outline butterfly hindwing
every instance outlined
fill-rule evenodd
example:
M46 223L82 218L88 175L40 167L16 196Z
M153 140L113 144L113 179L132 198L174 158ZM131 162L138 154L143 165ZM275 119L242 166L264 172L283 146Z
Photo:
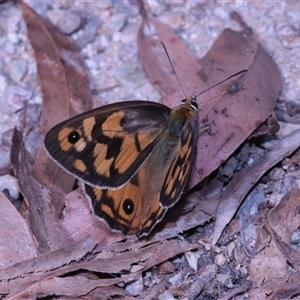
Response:
M50 154L62 167L75 176L87 183L100 188L116 188L125 184L137 171L151 152L157 143L157 139L166 124L170 109L165 106L158 103L143 101L129 101L116 104L108 105L103 108L98 108L77 116L59 124L51 129L47 134L45 138L45 146Z
M198 132L198 120L196 115L187 120L181 132L180 139L180 144L167 172L161 189L160 196L160 203L164 208L168 208L174 205L179 199L182 193L190 172L192 165L193 159L195 152L196 143Z
M159 203L159 192L150 194L140 187L144 184L138 180L143 180L143 173L145 169L143 165L142 167L127 184L118 189L113 190L109 189L99 189L85 184L84 187L85 192L91 203L92 209L97 216L108 224L113 230L120 231L124 234L135 234L139 237L146 235L150 232L157 222L159 222L163 217L166 211ZM149 195L151 198L148 199Z

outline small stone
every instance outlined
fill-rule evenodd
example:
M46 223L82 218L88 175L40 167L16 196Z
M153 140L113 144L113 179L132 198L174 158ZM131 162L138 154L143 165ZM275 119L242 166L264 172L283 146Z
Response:
M19 196L20 190L18 184L18 182L16 178L10 175L2 175L4 176L0 176L0 190L4 190L5 189L9 190L10 195L15 199L17 199Z
M219 266L223 265L226 261L226 259L224 255L223 254L220 254L216 255L214 261L215 261L215 265L216 264Z
M196 272L197 270L197 262L200 256L200 254L196 252L193 252L189 251L185 253L185 257L190 267Z
M286 12L286 18L288 22L291 26L297 30L299 30L300 28L300 10L295 9L291 9Z
M63 16L59 19L58 24L57 24L60 30L64 33L68 35L72 34L73 33L77 30L78 30L81 24L81 20L80 16L72 12L65 12Z
M96 34L100 25L100 21L98 18L94 17L90 18L89 18L86 24L83 29L76 33L75 36L71 36L74 38L74 42L79 49L80 49L84 48L87 44L91 43L95 40L96 36Z
M175 266L171 263L168 261L165 262L157 267L157 274L160 275L164 275L173 273L175 270Z
M227 245L227 257L231 260L232 260L234 255L234 251L236 247L235 243L233 241L231 242Z
M229 19L229 15L230 15L223 7L219 6L214 10L214 15L221 19L223 21L227 21Z
M51 22L52 23L55 25L57 25L63 17L64 13L62 10L51 10L47 11L47 16Z
M19 37L17 33L11 32L13 33L8 33L7 36L8 40L15 44L18 44L19 42Z
M7 20L7 27L6 25L7 32L18 32L20 29L20 23L22 19L21 9L14 8L11 12L11 14Z
M14 45L13 43L8 41L8 42L5 43L4 48L5 52L9 55L13 55L15 53L16 49L15 43Z
M300 230L298 229L296 230L293 232L292 231L291 238L291 243L294 244L299 244L300 242Z
M7 86L7 82L5 77L1 74L0 75L0 96L2 96L5 91Z
M126 286L125 290L130 294L133 296L137 296L141 294L142 293L144 288L143 285L143 281L141 276L139 279L130 284L131 285Z
M180 284L182 281L182 274L178 273L177 273L169 279L169 281L171 284L171 285L175 286Z
M175 300L175 299L172 294L169 290L167 290L165 291L158 296L158 300Z
M269 174L269 178L273 181L277 181L282 179L284 177L285 173L283 169L281 168L275 168L271 170Z
M18 59L10 62L8 66L8 72L11 78L16 82L20 82L26 73L27 71L27 64L24 60Z
M5 106L5 107L12 106L15 110L20 109L24 106L24 102L25 100L29 100L32 96L32 91L29 90L21 86L9 86L6 90L3 99L0 99L0 104L6 105ZM6 101L5 102L5 103L2 102Z

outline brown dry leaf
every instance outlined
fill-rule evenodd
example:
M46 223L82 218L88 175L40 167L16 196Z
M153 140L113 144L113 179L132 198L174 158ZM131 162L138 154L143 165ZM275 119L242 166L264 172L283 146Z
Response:
M285 258L283 254L279 250L275 243L271 243L268 247L266 247L258 254L252 259L249 268L249 273L251 282L253 282L253 286L257 286L259 287L265 282L274 278L283 278L286 273L287 263Z
M37 251L35 243L27 224L21 215L17 211L16 209L4 194L0 191L0 238L1 242L0 247L0 269L3 269L9 266L20 262L37 256Z
M187 95L198 93L238 72L247 69L247 73L242 74L219 85L208 92L201 95L199 101L199 120L210 125L210 133L199 136L198 141L198 152L195 168L191 175L189 187L192 187L221 165L255 129L269 117L275 107L275 103L282 88L282 83L280 74L276 64L257 41L249 29L238 19L243 28L242 32L237 32L226 28L213 45L208 53L196 65L195 60L175 34L163 24L145 15L138 36L139 53L143 64L154 85L158 85L163 94L168 96L163 99L164 103L169 106L178 105L183 96L178 93L168 95L174 91L180 89L161 45L160 41L164 42L182 85Z
M44 19L37 14L22 1L20 5L28 30L28 35L36 57L38 74L43 94L42 132L43 136L52 127L58 123L72 116L84 111L91 109L92 105L87 75L79 54L74 45L54 26L48 21ZM42 144L41 146L33 170L33 174L36 179L52 190L54 203L58 210L62 209L63 203L62 195L71 191L74 184L74 178L70 175L65 173L63 170L50 160Z
M73 269L73 270L78 270L76 262L82 260L88 253L92 251L96 244L96 242L90 238L87 238L79 242L67 246L61 249L41 255L35 258L24 261L4 269L0 269L0 290L10 290L10 297L17 297L14 299L23 299L20 296L21 293L26 293L28 289L36 284L38 284L53 277L64 275L65 266L67 266L67 270Z
M223 230L233 217L240 204L249 191L265 172L296 150L300 145L300 130L296 130L289 135L283 138L268 152L248 167L243 169L238 173L234 177L228 185L221 197L220 204L218 208L214 234L212 240L212 245L214 246L218 240Z
M119 245L112 245L103 249L96 258L88 262L80 263L80 268L91 271L110 274L118 274L131 272L133 275L136 271L139 275L141 271L145 271L152 267L164 262L165 261L180 254L197 248L197 244L190 244L185 241L178 239L166 240L153 243L152 241L147 244L143 242L137 243L138 244L126 243L122 244L120 249L118 249Z
M300 190L290 190L268 214L266 219L259 232L256 244L256 250L260 252L252 259L250 266L250 278L255 282L261 292L269 295L273 294L270 299L288 299L299 292L299 288L295 288L295 276L299 280L299 265L300 254L290 246L291 242L291 236L293 231L299 228L300 221L299 214L299 204ZM287 261L289 261L298 271L295 273L289 271ZM276 284L273 283L275 279Z
M179 38L168 26L152 18L144 16L141 26L139 30L137 40L139 52L139 56L147 73L149 78L154 86L159 90L161 94L165 96L179 91L179 86L165 52L163 47L161 41L165 44L167 50L175 69L179 77L186 79L181 83L185 91L191 90L191 89L199 87L207 82L207 75L202 69L198 63L196 58L191 54L187 48ZM171 106L177 105L181 102L172 101Z
M32 167L30 154L26 150L23 141L22 134L15 128L12 141L11 162L15 175L18 180L20 188L25 199L27 207L24 204L23 214L28 222L36 243L39 254L60 248L68 242L64 231L58 219L57 213L54 206L51 201L52 200L47 190L38 182L32 177L31 172Z
M291 247L290 248L290 243L283 242L280 236L272 229L272 236L274 237L278 247L281 252L284 256L294 268L300 271L300 255L299 251L296 250ZM299 198L296 199L299 201ZM298 224L299 226L299 221Z
M0 272L0 279L10 279L12 280L0 282L0 291L10 291L10 296L14 299L24 299L36 293L45 293L45 296L49 295L53 295L53 291L60 291L59 295L70 296L73 288L74 297L77 298L81 293L85 294L91 291L97 287L108 287L121 282L132 281L143 272L156 265L187 251L197 248L197 245L192 244L179 240L166 240L162 242L154 243L145 247L141 245L137 245L133 251L124 251L124 243L122 251L117 252L113 249L118 247L114 245L102 250L95 258L89 261L77 262L95 247L95 242L89 238L78 243L72 244L62 249L39 256L38 258L21 263L19 267L10 267ZM80 270L85 270L98 273L98 277L92 278L85 277L86 272L72 276L72 272ZM79 284L78 277L79 276L85 284ZM70 284L70 288L64 287L63 289L63 284ZM116 278L109 278L112 274L117 274ZM128 250L134 245L127 244ZM64 275L64 280L57 277ZM105 274L103 278L99 278L101 274ZM76 289L73 285L77 284ZM118 276L123 273L124 276Z
M299 200L300 198L300 190L292 190L286 194L280 201L268 214L267 219L264 226L267 230L271 229L275 231L278 236L280 236L281 240L289 245L291 241L291 236L292 232L298 228L300 223L300 214L299 216L300 204Z
M272 299L282 299L280 295L284 295L285 300L296 294L294 276L299 277L299 265L300 254L290 246L292 232L298 228L300 223L299 212L299 204L300 190L291 190L281 199L280 203L269 212L266 220L259 233L256 245L256 249L262 249L251 262L250 267L250 273L251 279L255 281L262 291L268 294L273 294ZM288 271L288 267L287 260L298 270L296 275ZM276 285L274 285L274 278L276 278Z
M65 199L65 212L64 217L62 221L62 225L64 229L68 234L69 239L73 241L78 241L82 239L87 236L93 237L98 243L97 247L102 248L106 246L124 239L124 236L120 233L112 233L108 226L95 215L92 211L88 200L81 188L74 191L67 195Z
M31 286L30 288L23 292L17 295L17 298L13 297L9 299L34 299L36 295L43 295L43 298L56 296L61 297L67 297L73 299L84 299L84 297L91 299L87 297L90 292L98 288L96 296L92 299L111 299L118 296L126 296L125 291L122 289L112 286L113 283L118 283L119 279L114 280L92 279L85 276L79 275L77 276L72 276L63 278L59 277L54 277L44 281ZM107 286L107 283L109 283L110 289L105 288L103 289L100 287ZM131 297L129 297L121 299L135 299Z
M273 289L275 286L277 290L270 298L270 300L295 299L294 298L296 299L300 292L300 284L299 286L300 279L300 275L299 271L290 276L289 278L285 278L280 282L276 282L276 285L273 284Z

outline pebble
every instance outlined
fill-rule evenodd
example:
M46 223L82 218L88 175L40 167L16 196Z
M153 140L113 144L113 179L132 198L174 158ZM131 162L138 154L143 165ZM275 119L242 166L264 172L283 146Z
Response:
M86 24L83 29L78 32L74 37L74 42L76 46L80 49L84 48L87 44L91 43L95 40L97 32L101 22L100 22L99 18L94 17L90 17L92 18L89 18Z
M200 254L196 252L193 252L189 251L185 253L185 257L190 267L196 272L197 270L197 263L200 256Z
M4 93L5 91L7 86L7 82L5 76L1 74L0 75L0 98Z
M219 266L224 265L222 264L226 263L226 257L221 253L219 254L217 254L214 258L215 265L216 264Z
M7 67L8 67L8 72L10 77L17 83L21 81L25 75L27 71L27 64L24 60L20 59L17 59L10 62L9 63Z
M142 276L137 280L135 281L131 284L126 286L125 290L130 294L133 296L137 296L141 294L142 293L144 288L143 284L143 280Z
M19 37L17 33L13 32L9 33L7 35L8 40L13 43L16 44L18 44L19 40Z
M75 13L71 12L65 12L62 17L63 18L60 18L57 25L62 32L68 35L72 34L73 33L77 30L78 30L81 24L81 20L80 16Z
M20 192L18 182L16 178L10 175L2 175L4 176L0 176L0 190L8 189L11 196L15 199L17 199L19 196Z
M32 91L24 87L18 85L16 86L10 86L6 89L4 99L0 99L0 104L4 105L7 109L7 112L11 113L11 112L8 107L9 107L10 106L14 108L14 111L22 108L25 100L29 100L32 96Z

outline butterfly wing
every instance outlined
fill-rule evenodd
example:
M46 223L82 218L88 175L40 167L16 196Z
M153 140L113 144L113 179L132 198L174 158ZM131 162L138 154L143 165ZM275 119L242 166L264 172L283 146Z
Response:
M150 232L157 222L159 222L163 217L166 211L159 203L159 192L157 189L149 190L150 182L149 184L145 178L147 178L147 168L144 164L130 181L120 188L115 190L107 189L99 189L85 184L84 187L85 192L90 201L92 209L97 216L108 224L110 228L116 231L120 231L124 234L135 234L139 237L146 235Z
M187 120L185 124L182 129L180 137L180 144L167 172L160 192L160 203L164 208L168 208L174 205L179 199L182 193L190 172L192 165L194 155L196 151L195 150L198 132L198 123L197 114Z
M183 127L180 135L175 144L166 142L164 133L160 135L157 145L145 162L135 175L122 187L114 190L108 189L98 189L85 184L85 191L91 203L92 208L96 215L102 219L114 230L121 231L125 234L135 234L139 237L149 234L153 228L164 216L168 208L175 204L179 199L182 192L190 171L198 130L197 116L188 119Z
M160 134L164 128L171 110L162 104L145 101L128 101L109 105L95 109L77 116L59 124L52 128L46 135L44 143L47 150L52 157L61 167L86 183L99 188L119 188L131 179L138 170L156 145Z

